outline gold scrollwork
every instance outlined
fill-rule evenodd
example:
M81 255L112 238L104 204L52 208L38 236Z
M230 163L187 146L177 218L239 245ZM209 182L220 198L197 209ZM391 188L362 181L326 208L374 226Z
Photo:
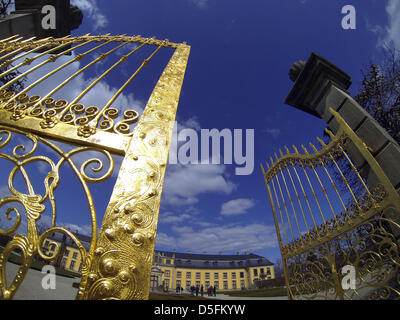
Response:
M82 274L86 274L96 245L97 229L96 213L87 183L96 183L103 182L111 176L114 166L112 156L106 151L88 147L78 147L66 153L51 142L33 134L25 133L19 130L0 126L0 150L5 148L9 145L14 133L22 135L31 141L31 145L28 149L24 144L19 144L13 148L11 154L0 152L0 158L10 162L14 165L10 172L8 180L8 188L11 195L0 200L0 209L12 203L19 203L24 209L27 220L27 235L16 234L0 254L0 286L2 293L2 298L7 299L12 298L23 280L35 254L48 261L54 260L60 252L57 244L55 254L48 256L42 252L43 243L48 236L54 233L61 233L67 236L75 243L81 254L82 260ZM92 242L88 252L75 235L65 228L56 226L56 219L57 213L54 196L54 192L60 182L59 169L64 162L68 163L80 182L87 199L90 212L92 228ZM37 194L31 182L29 173L26 168L29 164L43 162L49 166L49 170L43 181L45 190L44 194ZM99 158L88 159L78 168L71 158L76 154L89 151L95 151L103 153L107 158L109 165L107 170L99 177L93 177L87 171L90 167L94 174L102 171L104 164ZM6 264L11 253L16 250L22 251L22 263L16 276L10 284L6 284L5 272ZM6 209L5 215L8 220L12 220L10 214L15 214L15 220L11 227L5 230L0 229L0 235L10 235L18 231L21 224L21 211L14 205ZM52 226L39 235L36 224L46 209L47 200L49 202L52 216ZM36 154L39 142L49 147L60 156L60 160L56 163L48 157ZM18 191L13 184L17 173L21 174L29 193ZM92 166L97 163L97 167Z

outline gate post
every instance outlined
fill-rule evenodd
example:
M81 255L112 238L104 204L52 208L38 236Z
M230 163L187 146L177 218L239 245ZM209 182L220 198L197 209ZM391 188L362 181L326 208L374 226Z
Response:
M338 129L338 124L329 110L330 107L338 113L369 148L372 154L389 178L396 190L400 192L400 147L396 142L378 123L373 117L369 114L351 97L347 91L351 84L350 76L333 64L315 53L311 53L307 61L299 61L292 65L289 75L294 84L285 101L289 105L323 119L328 125L332 132L336 133ZM353 162L359 170L362 177L366 179L369 186L374 187L379 181L354 145L350 144L346 149Z

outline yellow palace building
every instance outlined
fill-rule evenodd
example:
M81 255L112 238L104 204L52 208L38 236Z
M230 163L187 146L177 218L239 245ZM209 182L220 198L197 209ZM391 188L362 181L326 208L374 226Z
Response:
M151 287L153 288L162 286L166 290L176 290L177 286L189 291L191 286L199 286L203 285L204 291L210 286L215 286L218 290L234 290L254 288L257 281L267 279L275 279L274 266L267 258L254 254L220 255L196 254L161 251L156 250L154 253L153 266L151 280Z
M45 240L43 245L42 250L47 256L52 256L56 249L56 244L60 247L60 251L58 256L56 260L61 268L78 273L82 272L81 271L82 261L80 252L76 245L72 241L71 239L60 234L56 233L50 236ZM90 237L85 235L79 234L74 234L81 242L84 247L89 250L91 239Z

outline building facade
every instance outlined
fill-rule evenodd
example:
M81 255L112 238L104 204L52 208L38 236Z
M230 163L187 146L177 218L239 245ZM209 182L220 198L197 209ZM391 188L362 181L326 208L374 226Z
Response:
M191 286L199 286L203 285L204 291L210 286L215 286L218 290L235 290L255 288L257 281L262 280L275 279L274 265L267 259L261 256L253 254L221 255L216 255L181 253L155 250L154 254L153 265L162 271L161 279L158 279L158 283L162 283L164 290L175 290L179 287L189 291ZM151 276L155 278L156 274Z
M59 246L59 253L56 259L53 263L59 267L64 269L78 273L81 273L82 261L81 255L79 250L77 246L73 243L71 239L63 235L55 233L47 238L43 243L42 252L49 256L53 256L56 250L56 247ZM88 250L90 246L90 237L85 235L75 234L75 235L81 242L84 247Z

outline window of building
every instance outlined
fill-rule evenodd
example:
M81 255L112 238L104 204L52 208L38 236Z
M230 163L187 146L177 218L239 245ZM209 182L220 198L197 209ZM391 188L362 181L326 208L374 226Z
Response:
M196 281L196 286L200 287L200 281Z
M226 272L223 273L223 278L226 279L228 278L228 273Z
M196 272L196 279L200 279L201 277L201 273L200 272Z
M190 279L191 277L191 272L186 272L186 278Z
M205 281L205 287L207 290L210 285L210 281Z
M205 278L208 279L210 278L210 273L208 272L205 273Z
M61 262L61 268L65 268L66 266L67 259L65 258L63 258Z
M244 272L240 272L240 278L244 278Z
M167 259L166 262L167 265L170 265L171 264L171 260L169 259Z
M70 252L67 248L64 253L64 256L68 257Z
M164 288L169 288L170 280L169 279L165 279L163 282L164 284Z
M267 268L267 275L270 275L271 273L271 269L269 268Z
M170 277L170 270L166 270L164 275L166 276L164 277Z
M181 278L182 276L182 272L181 271L177 271L177 278Z
M237 288L236 281L237 280L233 280L232 283L232 289L236 289Z
M72 258L75 259L79 258L78 257L78 252L73 252Z
M253 273L255 277L256 276L258 275L258 270L257 269L253 269Z
M223 287L224 289L228 289L228 281L223 281Z
M181 280L176 280L176 287L181 287Z
M217 279L219 278L219 273L217 272L214 273L214 278Z
M264 268L260 268L260 274L264 274Z
M219 289L219 281L214 281L214 285L216 289Z
M191 282L192 281L188 280L186 282L186 290L189 290L191 286Z
M70 265L70 269L74 269L76 261L71 261Z
M241 288L245 288L245 281L243 280L241 280L240 283Z
M231 275L232 279L236 279L236 272L232 272Z

